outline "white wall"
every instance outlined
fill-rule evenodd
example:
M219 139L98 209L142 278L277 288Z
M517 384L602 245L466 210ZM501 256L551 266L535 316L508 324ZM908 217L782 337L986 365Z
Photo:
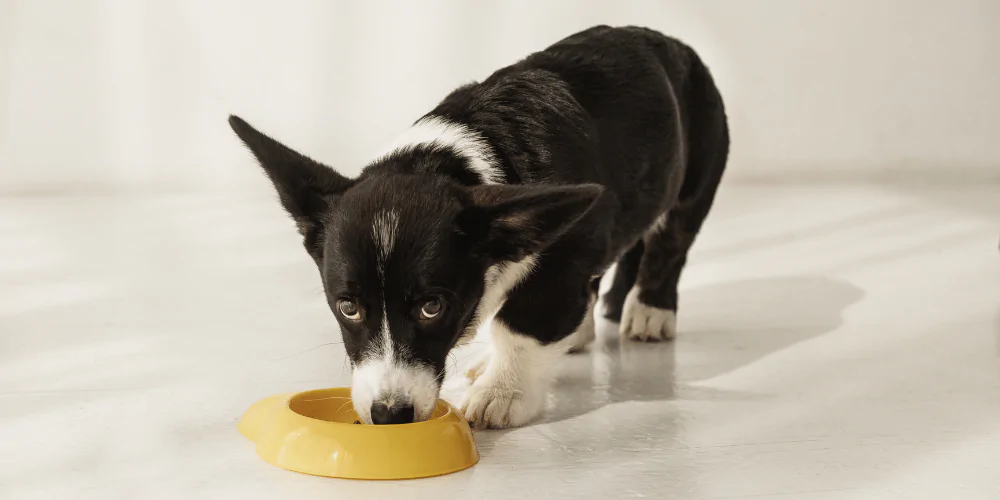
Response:
M865 0L507 1L439 0L434 2L214 0L0 0L0 192L159 190L262 190L268 187L227 128L225 116L233 111L300 150L352 173L383 145L457 84L474 79L577 30L597 23L646 25L683 38L700 51L715 73L730 108L734 145L730 179L873 176L914 172L978 179L1000 170L1000 3L995 0Z

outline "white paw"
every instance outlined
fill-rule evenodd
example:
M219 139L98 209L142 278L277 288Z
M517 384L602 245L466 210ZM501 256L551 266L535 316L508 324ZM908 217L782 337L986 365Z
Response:
M460 408L473 429L499 429L522 426L538 416L542 411L545 394L544 387L525 385L510 380L504 381L487 374L481 376L465 393Z
M658 341L674 339L676 335L676 314L674 310L663 309L647 305L638 300L638 287L633 287L627 295L620 325L620 333L629 339L643 341Z

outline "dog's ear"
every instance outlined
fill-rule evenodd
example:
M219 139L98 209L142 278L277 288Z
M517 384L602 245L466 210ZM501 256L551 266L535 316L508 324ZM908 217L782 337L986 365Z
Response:
M602 186L591 184L564 186L485 185L468 188L469 205L461 211L456 222L460 231L473 239L476 251L486 254L493 261L518 261L528 255L542 251L589 211L603 191Z
M322 227L321 216L335 199L352 185L353 181L339 174L329 167L296 152L257 130L237 116L229 116L229 124L237 135L251 151L274 185L283 206L296 223L308 250L313 253L319 250L317 246Z

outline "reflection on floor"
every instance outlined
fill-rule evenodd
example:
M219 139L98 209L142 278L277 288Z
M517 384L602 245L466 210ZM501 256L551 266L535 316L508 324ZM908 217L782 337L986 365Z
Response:
M599 320L600 338L590 351L568 358L542 421L524 429L477 434L483 461L471 470L449 476L409 482L348 482L297 475L265 465L235 430L235 421L249 403L270 393L346 384L349 376L336 327L322 297L318 276L273 199L231 196L0 198L0 471L0 498L46 498L551 498L1000 498L1000 258L997 235L1000 205L997 186L941 190L873 186L775 187L730 185L722 191L682 282L680 337L674 344L620 343L611 324ZM452 355L454 373L482 344L473 343ZM461 389L462 379L449 380L449 396Z

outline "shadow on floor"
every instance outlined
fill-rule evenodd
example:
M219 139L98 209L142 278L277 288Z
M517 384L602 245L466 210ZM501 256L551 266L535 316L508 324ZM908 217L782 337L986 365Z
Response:
M682 291L679 339L675 342L649 344L619 341L616 324L598 322L599 337L589 352L574 356L568 360L555 387L544 422L554 422L586 414L613 403L673 399L716 400L760 397L752 394L736 394L684 385L689 383L712 378L746 366L770 354L835 330L841 325L844 311L863 297L865 292L850 283L821 276L797 276L735 281ZM678 387L683 387L683 395L678 395Z

